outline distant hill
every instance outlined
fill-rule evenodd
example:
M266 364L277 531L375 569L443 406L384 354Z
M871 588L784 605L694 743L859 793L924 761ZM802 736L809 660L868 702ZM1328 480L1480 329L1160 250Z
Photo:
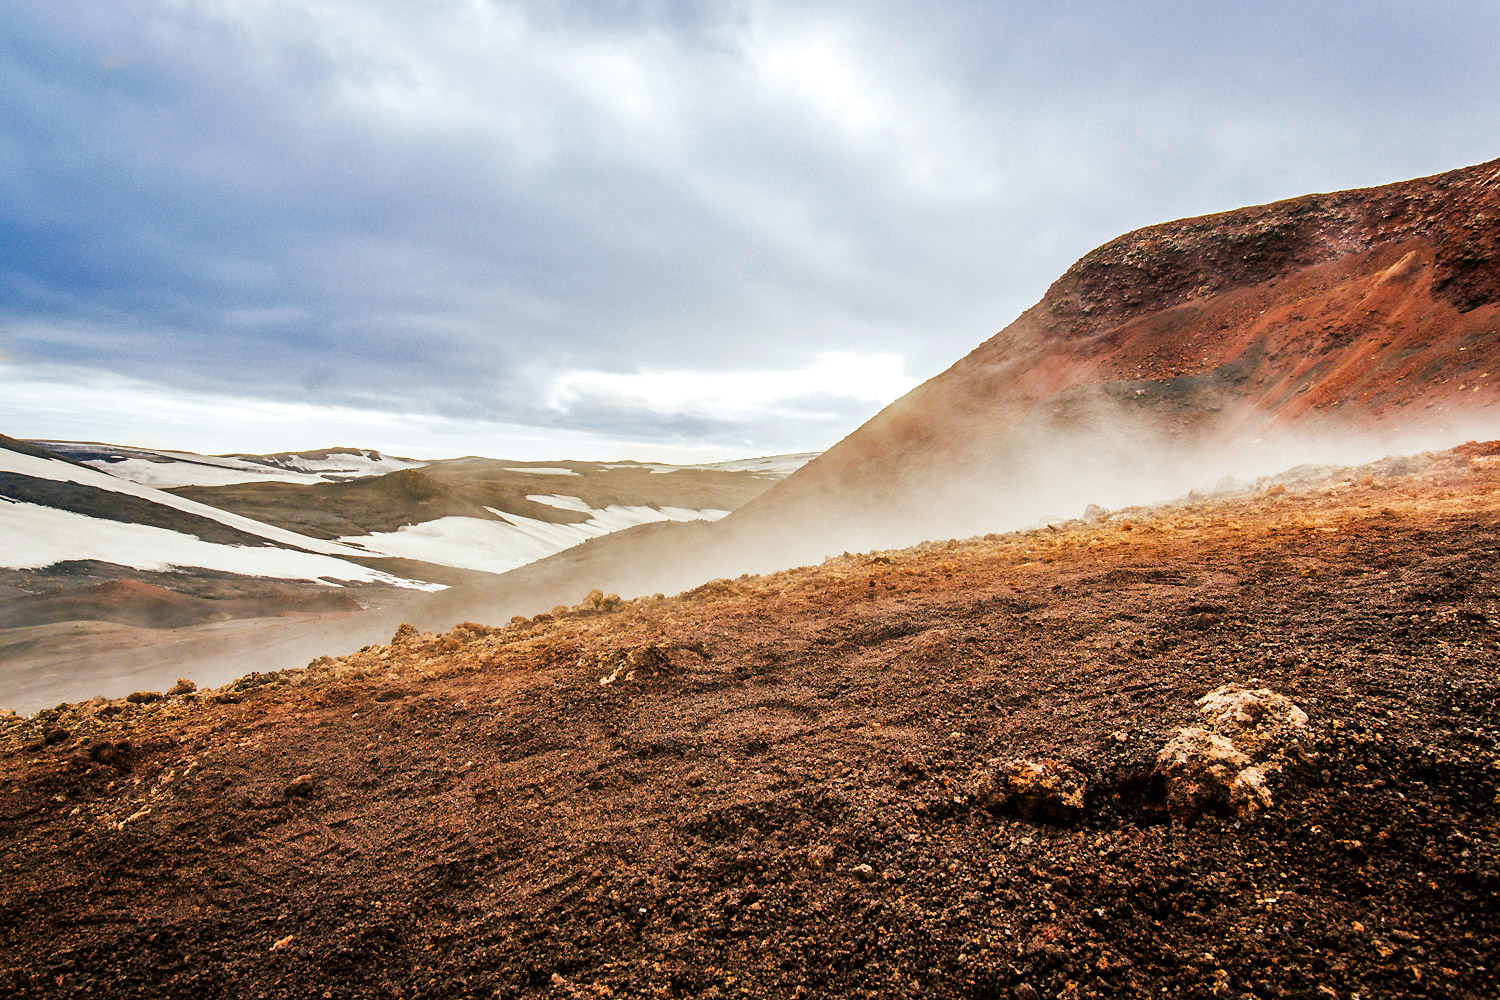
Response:
M505 571L634 524L714 520L761 492L808 456L759 458L727 468L605 463L519 463L477 458L421 463L361 449L334 449L267 456L211 456L92 443L0 440L0 628L26 628L68 621L100 621L140 628L177 628L209 622L290 613L348 612L366 604L403 604L402 590L433 590ZM219 482L227 483L159 489L156 484Z
M338 448L264 455L202 455L190 452L151 449L94 442L36 441L31 444L121 478L161 488L275 481L305 484L336 482L421 466L424 462L388 456L370 449Z

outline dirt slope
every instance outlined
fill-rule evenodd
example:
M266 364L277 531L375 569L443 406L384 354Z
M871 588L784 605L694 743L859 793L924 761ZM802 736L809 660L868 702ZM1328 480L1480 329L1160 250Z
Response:
M1203 465L1235 474L1281 430L1346 440L1356 433L1389 437L1429 432L1446 446L1469 433L1495 434L1500 397L1500 160L1436 176L1370 189L1317 195L1150 227L1118 238L1085 256L1055 282L1041 302L948 370L921 386L725 523L748 533L772 524L801 524L815 537L854 547L982 531L1000 516L1015 524L1054 513L1037 504L1112 502Z
M1346 471L1306 470L1233 497L1111 514L1037 531L834 559L818 567L704 585L678 598L602 603L497 627L464 625L443 636L402 630L391 644L186 697L72 706L0 728L0 989L6 996L358 996L1487 997L1500 956L1500 827L1497 823L1500 445ZM1217 771L1184 772L1193 746L1219 749Z

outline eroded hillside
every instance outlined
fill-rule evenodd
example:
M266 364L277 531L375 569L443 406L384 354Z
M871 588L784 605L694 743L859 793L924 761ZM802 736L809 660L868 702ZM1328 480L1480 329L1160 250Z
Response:
M62 706L0 731L0 987L11 996L1248 996L1487 997L1500 948L1497 699L1500 448L1492 444L1345 470L1309 469L1188 503L1119 511L1032 531L833 558L819 566L706 584L678 597L618 601L597 593L573 609L435 634L403 628L390 644L205 691Z

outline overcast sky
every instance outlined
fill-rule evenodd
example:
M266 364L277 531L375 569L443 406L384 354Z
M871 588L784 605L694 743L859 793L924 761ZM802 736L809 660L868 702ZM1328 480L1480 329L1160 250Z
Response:
M1007 324L1079 255L1139 225L1308 193L1403 179L1500 157L1500 4L1485 2L1037 3L795 3L430 0L8 0L0 6L0 433L254 452L348 443L415 455L696 460L823 448Z

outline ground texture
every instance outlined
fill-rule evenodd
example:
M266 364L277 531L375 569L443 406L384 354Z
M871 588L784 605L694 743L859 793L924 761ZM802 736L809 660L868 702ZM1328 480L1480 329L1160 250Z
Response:
M391 643L282 674L250 676L217 691L75 705L0 724L0 993L6 996L339 997L557 996L1316 997L1492 997L1500 947L1500 675L1500 459L1491 445L1349 471L1310 470L1233 495L1100 515L1036 531L834 558L820 566L705 585L676 598L600 601L504 626L463 625L442 636L403 629ZM1193 772L1190 745L1223 751Z

